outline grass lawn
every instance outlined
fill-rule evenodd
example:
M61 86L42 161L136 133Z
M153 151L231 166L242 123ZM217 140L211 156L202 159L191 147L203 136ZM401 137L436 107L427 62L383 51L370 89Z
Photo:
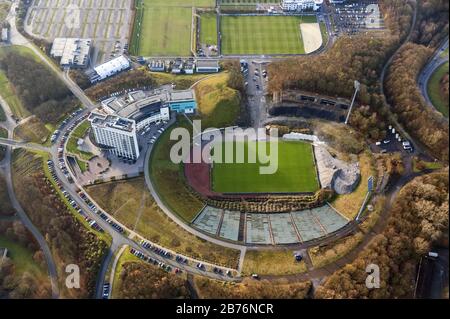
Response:
M186 56L190 55L192 15L192 9L188 7L174 7L152 6L146 2L143 9L141 22L139 20L139 10L137 13L137 18L133 37L132 50L136 50L139 55L146 56ZM137 46L137 50L133 46Z
M247 251L244 261L242 272L245 277L254 273L261 275L284 275L300 273L307 271L306 265L304 261L300 262L295 261L294 252L290 250L286 250L263 250L259 251L251 250Z
M26 118L32 114L24 107L22 103L18 97L15 93L13 87L6 76L6 75L2 69L0 69L0 95L4 98L11 108L11 112L15 115L20 118ZM9 53L12 53L30 57L41 64L41 60L29 49L25 47L19 46L12 46L8 47L0 47L0 61L2 57Z
M334 243L330 246L318 247L314 247L309 250L309 254L314 267L317 268L323 267L335 261L348 254L360 244L364 238L363 232L358 232L353 235L343 238Z
M86 152L79 150L78 145L78 139L83 139L86 135L87 134L90 127L90 125L89 121L85 121L79 125L71 134L66 147L68 152L72 154L76 155L77 161L77 162L82 161L87 161L94 157L94 154ZM81 165L80 168L83 172L83 169Z
M315 192L319 188L311 144L303 142L292 142L280 141L278 144L278 169L275 174L267 175L269 174L261 175L259 169L261 165L259 163L248 163L248 157L249 151L256 152L256 143L236 142L234 146L235 150L239 143L244 143L246 163L215 163L212 171L213 187L214 191L224 193L290 193Z
M177 127L184 127L192 131L192 126L185 118L180 117L176 124L164 132L158 140L153 149L149 165L150 175L155 188L160 197L171 210L179 215L182 219L189 224L203 207L204 203L195 197L189 190L185 180L183 166L173 163L170 158L170 149L177 141L170 141L170 132Z
M112 182L88 187L87 191L103 209L110 213L117 219L132 229L136 228L136 232L148 239L163 246L171 249L185 255L233 267L237 267L237 261L239 254L236 250L224 248L202 240L188 233L182 229L162 212L151 196L145 183L144 177L129 180Z
M113 299L117 296L119 292L119 288L121 287L121 280L120 275L122 271L123 267L124 264L128 262L142 262L142 260L132 254L131 253L129 247L127 247L123 252L118 261L116 267L115 271L114 276L113 286L111 290L111 298Z
M367 193L367 181L370 176L377 176L376 172L372 164L372 159L370 155L366 152L361 155L359 159L361 175L361 181L357 187L352 193L338 196L336 198L331 204L342 214L349 219L353 219L357 214L362 204ZM373 184L376 185L376 179Z
M29 142L39 143L39 144L43 143L47 140L50 135L50 131L46 127L42 121L35 117L29 119L24 123L18 126L14 130L14 137Z
M214 13L204 13L206 14L201 14L200 19L200 42L204 44L215 45L217 45L217 23L216 14Z
M427 86L428 93L431 101L438 111L442 113L445 117L449 118L449 102L441 93L441 86L440 82L445 75L449 73L449 64L450 63L446 62L439 67L431 76Z
M215 3L215 0L144 0L145 4L146 7L153 6L165 6L186 7L214 7Z
M305 53L300 27L301 22L318 22L314 16L301 17L297 16L223 16L221 20L222 40L222 53L226 55L239 54L301 54Z
M189 75L183 74L177 75L169 73L153 72L148 72L151 76L156 82L156 86L160 86L175 83L176 89L181 90L190 88L193 84L202 79L210 75L208 74L199 74Z
M14 263L17 274L22 274L26 272L30 273L33 277L35 277L39 280L48 280L46 270L36 263L33 258L33 252L21 245L17 243L10 240L2 235L0 235L0 247L6 247L8 250L8 256Z
M233 125L239 115L240 109L240 94L238 91L227 86L227 82L229 77L229 73L222 73L207 79L206 79L198 84L195 88L196 98L197 96L198 109L202 123L204 129L213 127L220 128Z

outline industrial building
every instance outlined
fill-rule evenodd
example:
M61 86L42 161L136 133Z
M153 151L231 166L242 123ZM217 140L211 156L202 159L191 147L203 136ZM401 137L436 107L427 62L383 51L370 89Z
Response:
M122 55L98 66L94 68L95 72L95 75L91 77L91 82L94 83L115 75L123 71L127 70L132 66L128 58Z
M204 59L198 59L196 62L196 72L199 73L216 73L220 71L220 68L218 60Z
M281 4L282 9L286 11L316 11L320 9L323 3L323 0L283 0Z
M52 48L50 53L52 57L60 59L60 65L64 67L81 68L85 68L89 65L92 39L68 38L56 38L53 43Z
M137 130L135 121L114 115L106 115L95 113L91 113L88 119L90 121L96 142L100 147L121 158L129 160L137 160L140 154L137 137Z

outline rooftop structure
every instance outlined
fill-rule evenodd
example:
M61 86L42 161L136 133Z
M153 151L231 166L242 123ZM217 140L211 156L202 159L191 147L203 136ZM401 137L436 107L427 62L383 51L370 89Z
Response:
M126 57L122 55L96 67L95 68L96 76L92 78L91 79L92 82L100 81L117 74L121 72L130 68L131 66L130 61Z
M92 39L68 38L56 38L53 43L51 51L51 56L62 59L60 61L61 66L84 68L88 66L90 54Z
M196 62L196 72L199 73L216 73L220 71L219 61L218 60L204 59L198 59Z
M321 5L323 4L323 0L283 0L281 5L284 11L301 11L312 10L316 11L320 9Z
M135 160L140 156L136 132L137 130L135 121L114 115L105 115L92 112L88 119L91 123L91 124L97 144L114 154L120 157L130 160Z

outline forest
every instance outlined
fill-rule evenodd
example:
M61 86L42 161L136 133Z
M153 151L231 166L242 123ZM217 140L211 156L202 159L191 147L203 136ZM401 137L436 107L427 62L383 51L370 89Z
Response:
M165 271L155 266L140 262L126 262L123 266L120 276L120 286L118 290L119 294L117 297L123 299L161 299L190 298L190 294L187 287L187 282L180 277L174 274L165 272Z
M42 252L32 236L20 221L11 222L0 222L0 223L0 240L3 238L16 244L13 248L13 252L19 261L15 262L12 258L7 257L1 264L0 271L0 299L5 299L50 298L51 294L51 288L46 272L47 266ZM37 266L26 264L27 260L23 255L27 253L31 253L30 260ZM18 252L19 245L22 251Z
M357 80L362 83L361 90L357 98L358 105L350 119L350 124L367 138L374 140L382 138L387 124L397 117L408 128L408 119L414 115L422 118L415 119L414 128L419 121L423 128L433 136L423 140L423 143L431 143L430 148L436 150L446 139L447 132L438 132L434 121L429 121L430 116L419 106L393 105L393 110L389 109L380 94L381 90L380 78L383 65L409 33L414 11L409 0L381 0L380 4L388 30L383 37L373 36L369 33L348 37L340 37L331 49L325 53L317 56L293 58L271 64L269 68L270 78L269 87L270 93L288 89L298 89L333 96L350 98L354 92L353 81ZM416 26L412 31L411 40L434 49L448 33L448 1L434 0L418 1L419 8ZM402 79L409 78L407 87L398 79L396 89L402 89L403 93L402 101L405 102L405 94L412 92L418 87L413 81L416 75L425 59L424 49L421 51L421 63L414 63L415 67L406 74L401 75ZM414 55L419 53L409 50L409 63L413 59L418 59ZM410 114L405 114L409 107L416 110ZM390 99L395 105L400 101ZM449 157L442 154L441 158L445 159ZM396 57L396 63L401 60Z
M421 69L425 66L432 51L425 46L412 43L407 43L401 50L395 58L390 69L386 82L386 93L389 101L393 107L393 109L399 120L409 133L428 147L434 155L440 159L447 161L449 156L448 152L449 134L448 123L438 114L429 108L421 94L420 90L416 84L416 80Z
M441 240L448 240L448 199L449 185L447 169L427 175L415 178L401 190L394 203L385 230L376 236L366 249L362 251L354 261L331 275L326 280L315 292L315 298L409 298L413 295L416 272L416 266L421 256L430 250L431 245ZM365 270L368 264L377 264L380 269L381 288L369 290L365 285L367 274Z
M107 244L86 228L72 214L61 200L43 173L43 163L42 158L22 150L16 150L13 155L13 179L15 191L19 201L33 223L43 235L48 243L57 266L59 275L61 296L68 298L88 298L93 296L98 272L105 252L107 248ZM81 271L81 289L67 289L64 283L65 266L69 264L77 264Z
M5 55L0 61L0 66L4 71L8 79L12 84L17 95L27 110L32 114L36 115L42 122L55 124L65 115L76 107L78 103L60 79L45 66L31 57L11 52Z

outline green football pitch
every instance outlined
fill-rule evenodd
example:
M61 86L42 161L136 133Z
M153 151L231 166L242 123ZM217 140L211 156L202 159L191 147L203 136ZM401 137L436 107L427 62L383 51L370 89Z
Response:
M221 18L222 46L222 53L226 55L265 54L303 54L305 53L302 35L301 36L300 24L305 23L318 22L314 16L301 17L303 16L224 16Z
M268 164L252 163L248 163L248 155L246 155L244 163L214 163L212 171L212 187L213 191L221 193L296 193L313 192L317 191L319 187L315 166L312 145L304 142L296 142L280 141L278 144L278 168L275 174L267 175L260 174L260 167ZM250 151L256 153L257 151L257 143L235 142L234 147L235 151L239 143L243 146L246 154Z

